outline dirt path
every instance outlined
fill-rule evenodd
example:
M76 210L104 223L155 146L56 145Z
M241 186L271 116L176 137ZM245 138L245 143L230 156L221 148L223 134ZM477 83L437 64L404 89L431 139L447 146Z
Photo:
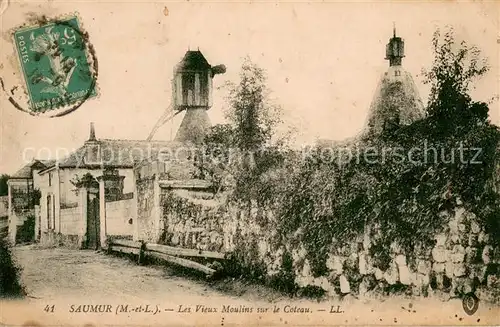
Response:
M180 325L227 326L235 324L248 326L255 325L302 325L329 326L335 324L351 324L362 325L369 324L392 325L424 324L473 325L494 324L498 322L498 308L482 304L474 317L464 314L460 300L444 302L431 298L417 299L390 298L383 301L351 299L347 300L315 301L279 296L264 288L256 288L242 289L237 296L215 290L204 281L176 276L171 269L163 267L139 266L129 260L91 251L82 251L63 249L39 249L33 246L14 247L14 254L19 265L23 267L22 282L26 287L29 297L17 305L15 312L3 303L0 312L0 323L21 324L29 320L60 325L83 326L87 324L139 325L176 326ZM89 304L112 308L110 312L84 313L77 311ZM120 310L128 305L126 312ZM16 315L5 314L11 312Z
M38 306L42 312L48 304L49 308L54 304L59 313L72 319L90 316L78 312L78 305L91 304L111 305L113 312L106 316L114 315L113 320L117 319L116 308L120 305L128 305L130 311L133 307L142 306L143 310L152 312L131 312L119 315L129 323L131 315L142 323L157 321L156 306L162 309L173 309L174 313L162 313L169 323L182 324L189 324L194 315L179 313L179 306L192 307L203 305L210 307L212 303L242 303L248 306L252 303L214 291L205 282L176 276L171 269L164 267L139 266L127 259L90 251L79 251L60 248L52 249L39 249L33 246L14 247L14 254L17 262L22 268L22 283L26 287L29 302Z
M64 297L99 297L132 301L149 301L158 299L162 300L167 296L169 300L175 301L177 297L198 299L202 297L224 297L210 289L203 283L174 276L171 269L137 265L126 259L89 251L79 251L60 248L52 249L38 249L31 247L19 247L14 249L17 261L23 267L22 280L30 296L48 301Z

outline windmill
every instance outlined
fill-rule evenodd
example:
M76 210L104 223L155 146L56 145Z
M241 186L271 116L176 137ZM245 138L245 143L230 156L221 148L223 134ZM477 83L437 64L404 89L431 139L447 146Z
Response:
M177 115L183 111L186 111L185 115L175 137L175 141L199 143L210 127L210 123L209 118L206 112L212 105L212 94L213 90L212 79L216 74L222 74L226 72L226 67L223 65L211 66L199 50L195 51L188 50L179 64L175 65L172 83L172 99L170 104L166 110L159 119L151 131L147 139L149 141L153 138L158 129Z

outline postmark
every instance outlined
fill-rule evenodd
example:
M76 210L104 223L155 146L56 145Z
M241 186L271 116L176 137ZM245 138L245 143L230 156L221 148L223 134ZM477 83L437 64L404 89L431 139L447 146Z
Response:
M12 34L15 48L27 97L27 104L23 106L12 98L8 99L16 107L32 114L52 117L66 114L78 108L86 101L98 95L97 80L97 61L93 47L88 42L89 36L82 28L80 19L76 13L63 18L51 19L43 18L33 26L18 28Z

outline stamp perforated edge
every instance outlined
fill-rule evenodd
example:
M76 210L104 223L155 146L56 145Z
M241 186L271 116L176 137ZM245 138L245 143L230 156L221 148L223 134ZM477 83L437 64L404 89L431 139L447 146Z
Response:
M27 82L21 62L15 39L15 33L27 29L43 26L51 22L64 21L72 18L76 18L78 23L79 33L90 37L86 30L82 19L79 13L76 11L62 14L51 17L47 17L43 15L40 18L47 21L24 25L24 24L8 29L8 33L13 44L16 67L19 74L15 74L13 86L18 85L22 88L28 107L24 108L12 97L4 87L3 80L1 85L9 100L16 108L33 116L50 118L62 116L70 113L82 106L87 100L99 100L101 93L98 80L98 62L93 45L87 40L85 47L85 52L87 61L94 78L94 91L95 95L87 97L82 101L56 109L47 110L38 112L34 112L31 108L29 92Z

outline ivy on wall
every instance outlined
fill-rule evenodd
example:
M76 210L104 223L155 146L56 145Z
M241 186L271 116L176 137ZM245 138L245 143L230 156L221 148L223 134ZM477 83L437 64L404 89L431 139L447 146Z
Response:
M325 258L329 248L336 245L335 240L352 239L363 234L365 226L376 226L375 240L369 249L381 268L387 267L390 260L390 244L397 243L405 253L414 258L416 249L428 249L434 245L433 237L442 230L452 213L461 205L477 215L488 232L496 239L500 240L500 203L498 193L494 191L495 166L499 164L500 130L488 121L488 107L485 103L473 101L467 94L471 80L485 73L488 67L479 60L479 50L462 43L456 48L452 30L448 31L441 42L441 35L437 31L433 42L436 58L434 65L426 75L432 87L427 117L408 126L394 124L384 130L381 135L371 137L357 145L363 154L368 148L379 154L388 149L399 149L401 153L408 154L413 149L422 149L427 146L437 149L437 160L428 160L424 151L414 153L412 161L393 156L372 162L354 159L344 164L339 164L338 158L325 156L320 147L301 166L295 174L291 174L285 182L287 186L279 199L281 205L279 230L281 234L290 235L301 229L300 240L307 250L314 276L325 274ZM470 149L459 158L459 149ZM473 153L471 149L482 149Z

